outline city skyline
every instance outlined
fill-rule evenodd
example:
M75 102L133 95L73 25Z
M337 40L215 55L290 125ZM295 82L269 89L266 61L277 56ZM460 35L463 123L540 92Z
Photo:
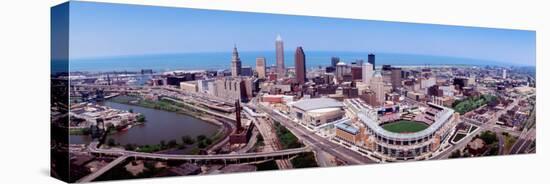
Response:
M276 35L281 34L288 49L302 46L309 51L340 51L377 53L382 52L471 58L520 65L535 65L535 31L529 31L419 24L316 17L252 13L191 9L177 9L150 6L106 5L81 2L71 4L74 11L71 21L71 46L70 59L153 54L215 52L225 52L234 44L238 45L240 51L275 51L273 41ZM208 39L203 38L208 34Z
M54 17L71 17L68 30L55 26L69 19L52 18L51 91L50 117L52 134L50 143L51 175L66 182L82 182L246 172L448 159L536 153L536 66L516 66L534 56L529 48L536 44L530 42L534 32L371 21L203 10L76 2L70 2L53 8ZM65 62L56 63L57 52L72 56ZM74 59L88 55L107 57L103 59ZM503 56L508 64L492 61ZM109 54L130 54L110 58ZM70 37L68 44L60 37ZM162 54L170 51L179 51L175 54Z

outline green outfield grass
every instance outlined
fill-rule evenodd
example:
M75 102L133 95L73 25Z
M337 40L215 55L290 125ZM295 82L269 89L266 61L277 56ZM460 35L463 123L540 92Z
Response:
M382 125L382 129L383 128L388 131L398 133L409 133L418 132L423 130L427 128L429 126L426 124L421 122L405 120L401 120L393 122Z

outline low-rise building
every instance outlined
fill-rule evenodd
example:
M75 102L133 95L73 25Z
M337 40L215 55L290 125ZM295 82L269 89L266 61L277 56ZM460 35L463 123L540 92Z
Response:
M343 103L333 99L329 98L317 98L313 99L303 99L296 102L290 104L291 110L291 115L301 123L305 124L309 126L316 127L323 124L341 119L344 115L343 107L344 107Z
M193 81L189 82L180 82L180 89L187 92L198 92L198 88L197 83L196 81Z
M351 120L349 120L344 122L336 124L335 126L336 130L335 133L335 137L352 145L354 145L359 141L360 141L360 129L352 125Z

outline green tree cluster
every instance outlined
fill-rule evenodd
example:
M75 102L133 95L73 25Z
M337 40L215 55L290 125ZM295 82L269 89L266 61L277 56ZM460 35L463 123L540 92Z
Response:
M474 110L486 104L491 103L496 103L497 101L497 97L492 95L483 95L479 96L469 97L465 99L460 101L456 101L453 103L453 107L455 110L461 114Z

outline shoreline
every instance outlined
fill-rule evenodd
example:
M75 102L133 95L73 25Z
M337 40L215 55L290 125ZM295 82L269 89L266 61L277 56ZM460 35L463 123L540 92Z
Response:
M228 137L232 130L222 122L217 121L215 118L208 117L203 115L201 111L195 108L192 109L197 110L197 112L192 111L189 109L172 104L170 104L170 108L177 108L177 110L168 110L165 108L153 108L147 105L139 103L131 103L130 101L126 101L109 99L110 102L140 107L158 110L180 114L186 115L203 121L210 124L217 126L217 131L211 135L207 135L212 141L212 143L208 145L204 148L199 148L196 146L190 150L193 155L194 150L199 149L209 150L215 146L219 146L218 144L222 142L227 137ZM168 149L160 150L153 153L169 152L183 150L179 148L169 148ZM140 101L145 99L139 96L129 95L125 96L139 98ZM151 145L136 145L141 147L148 146L156 146L153 144ZM184 104L185 105L192 108L192 105ZM152 101L152 103L158 103L158 101Z
M211 118L205 117L202 115L195 113L197 112L192 112L187 109L179 107L180 106L173 105L171 106L176 106L177 109L178 107L178 111L172 111L161 108L153 108L149 106L140 104L141 103L133 103L115 100L112 100L115 98L107 100L107 101L128 105L135 106L152 109L159 110L176 113L190 116L190 117L202 120L208 123L222 127L223 127L223 124L215 121ZM138 96L130 95L126 95L124 96L140 98L139 99L140 101L144 99L143 98ZM153 103L157 103L159 102L153 101Z

